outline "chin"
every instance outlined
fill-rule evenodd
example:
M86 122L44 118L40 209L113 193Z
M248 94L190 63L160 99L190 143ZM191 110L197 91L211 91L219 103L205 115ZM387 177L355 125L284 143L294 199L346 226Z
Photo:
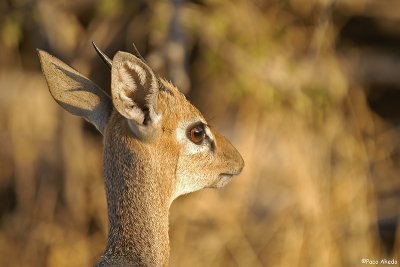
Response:
M220 174L217 181L216 182L213 187L217 188L221 188L227 185L232 179L233 175L229 174Z

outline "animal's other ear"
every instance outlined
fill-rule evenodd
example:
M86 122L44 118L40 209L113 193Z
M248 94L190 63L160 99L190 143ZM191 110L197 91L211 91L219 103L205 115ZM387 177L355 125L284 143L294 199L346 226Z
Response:
M158 80L151 69L142 60L131 54L123 52L119 52L113 57L111 76L111 83L112 99L114 106L122 116L128 119L128 123L135 136L141 139L147 139L152 137L156 131L160 118L157 108L157 96L159 92L159 87Z
M66 110L72 114L82 117L91 123L103 134L107 123L113 109L110 97L101 89L95 84L87 78L60 60L43 51L38 50L40 60L43 73L47 82L50 92L54 99Z

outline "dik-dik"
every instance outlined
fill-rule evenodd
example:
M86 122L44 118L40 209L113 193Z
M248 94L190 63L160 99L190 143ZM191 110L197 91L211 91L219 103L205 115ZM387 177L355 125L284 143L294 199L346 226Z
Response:
M87 78L63 62L43 51L38 51L42 69L52 97L68 112L82 117L94 125L104 135L103 164L109 223L108 239L104 253L97 266L168 266L169 258L168 218L170 205L178 196L207 187L223 187L236 175L240 173L244 165L242 157L232 144L207 123L202 115L173 84L157 77L139 54L134 55L124 52L117 52L112 60L95 48L111 69L111 96Z

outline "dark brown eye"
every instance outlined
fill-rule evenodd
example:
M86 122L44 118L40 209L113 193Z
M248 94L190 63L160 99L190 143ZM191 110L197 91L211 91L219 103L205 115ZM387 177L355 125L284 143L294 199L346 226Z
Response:
M202 125L198 125L196 126L195 126L188 131L188 138L194 143L198 145L202 143L205 137L205 133L204 126Z

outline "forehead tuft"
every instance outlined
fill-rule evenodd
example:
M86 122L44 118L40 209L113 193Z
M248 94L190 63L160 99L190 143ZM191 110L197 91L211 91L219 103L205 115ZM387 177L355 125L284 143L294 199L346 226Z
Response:
M203 118L199 110L190 103L186 98L184 94L180 92L178 88L171 83L162 79L161 80L162 84L164 85L164 89L159 91L159 97L158 104L161 112L168 117L172 118L181 119L190 119L198 117Z
M181 93L177 87L171 82L168 81L164 79L160 78L159 80L162 84L163 85L163 89L159 90L162 92L165 92L175 96L176 95L180 95Z

